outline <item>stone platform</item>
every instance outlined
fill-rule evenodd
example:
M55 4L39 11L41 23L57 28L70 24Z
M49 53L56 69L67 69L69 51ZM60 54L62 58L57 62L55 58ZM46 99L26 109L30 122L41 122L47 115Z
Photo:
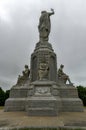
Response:
M26 111L27 111L29 116L56 116L58 113L57 100L52 96L48 97L50 96L46 97L40 97L36 96L34 97L28 98L26 104L27 104L26 107Z
M32 84L27 84L27 86L20 86L22 87L17 86L12 88L10 94L10 98L7 99L5 103L5 107L4 111L26 111L29 117L30 116L56 116L60 113L58 112L82 112L83 110L83 105L81 99L78 98L77 88L73 87L75 86L65 85L66 86L56 84L54 81L49 81L43 80L45 81L37 81L30 83Z

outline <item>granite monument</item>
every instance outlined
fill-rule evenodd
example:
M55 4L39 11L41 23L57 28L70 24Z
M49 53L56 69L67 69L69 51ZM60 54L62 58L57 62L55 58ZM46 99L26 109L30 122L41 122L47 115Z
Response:
M61 112L82 112L83 110L83 106L82 102L79 98L78 95L77 90L71 82L69 76L63 72L64 65L61 65L59 69L57 69L57 57L52 47L51 43L49 43L49 36L51 28L51 23L50 16L54 14L55 13L53 9L51 9L51 12L43 11L41 12L41 16L39 20L38 30L39 32L39 42L37 43L33 52L31 55L30 70L28 66L29 65L25 65L25 70L22 72L23 76L19 75L17 82L17 84L12 87L10 91L10 97L6 100L4 109L5 113L7 111L26 111L29 116L56 116ZM69 81L69 84L67 84L67 81Z

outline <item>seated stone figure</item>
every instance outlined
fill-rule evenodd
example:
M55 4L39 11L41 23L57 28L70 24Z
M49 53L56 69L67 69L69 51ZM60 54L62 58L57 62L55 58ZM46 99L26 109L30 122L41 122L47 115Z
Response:
M25 64L25 70L22 72L24 77L27 78L25 77L29 77L30 71L27 64L26 66Z
M24 84L27 79L28 79L30 72L28 65L25 65L25 69L26 70L22 71L22 76L20 75L19 74L17 84L19 85Z
M60 68L58 70L58 80L59 80L64 83L65 83L65 85L68 80L69 84L72 84L68 75L66 75L63 71L64 65L60 65Z
M49 68L48 63L45 62L47 61L42 61L39 65L38 76L40 81L41 80L48 79Z

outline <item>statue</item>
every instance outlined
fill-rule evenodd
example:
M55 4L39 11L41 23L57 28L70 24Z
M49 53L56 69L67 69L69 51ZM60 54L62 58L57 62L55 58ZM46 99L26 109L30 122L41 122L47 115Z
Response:
M30 71L28 65L25 65L25 70L23 71L22 72L23 75L22 76L20 75L19 74L17 84L19 85L24 84L24 83L28 78L30 74Z
M30 71L27 64L26 66L25 64L25 70L22 72L24 77L29 77Z
M59 69L58 70L58 79L62 81L62 82L66 84L67 80L69 83L70 84L74 84L72 83L71 82L69 76L64 73L63 71L64 65L61 64Z
M39 79L39 80L48 79L49 69L48 63L45 62L47 61L42 61L39 65L38 75Z
M54 14L54 10L52 8L51 10L52 12L43 11L41 12L41 16L39 20L39 24L38 27L40 40L41 42L44 41L48 41L48 38L51 28L50 16Z

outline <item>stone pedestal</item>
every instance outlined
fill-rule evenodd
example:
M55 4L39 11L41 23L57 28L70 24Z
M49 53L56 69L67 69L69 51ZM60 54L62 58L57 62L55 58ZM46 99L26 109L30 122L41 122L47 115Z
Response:
M46 97L40 96L35 96L27 98L26 105L26 110L29 116L56 116L58 113L57 106L57 102L56 98L55 98L52 96L44 96Z
M45 80L43 81L36 81L31 84L31 87L29 91L28 90L28 95L26 103L26 110L28 114L28 115L33 116L54 116L58 115L59 112L61 108L61 99L59 97L59 91L58 91L56 83L51 81ZM32 92L32 96L31 97L31 92ZM33 93L32 91L33 90Z
M44 43L38 42L40 43L37 43L34 51L31 56L31 60L30 77L30 83L29 81L29 77L25 82L24 80L23 85L19 84L18 86L18 84L13 87L12 88L10 92L10 97L6 100L5 105L5 111L26 111L29 116L56 116L61 112L82 112L83 110L83 106L82 102L78 97L77 89L72 85L61 84L63 83L59 81L58 82L57 73L57 60L56 55L53 50L51 44L47 42L42 42ZM46 71L46 67L42 69L42 66L44 63L45 67L47 62L48 70L47 69ZM39 67L41 71L40 70L41 74L39 77ZM42 73L47 71L47 76L46 73ZM42 63L41 66L40 68L40 63ZM45 60L45 61L42 60L46 59Z
M39 80L38 74L39 66L43 58L45 58L45 62L47 62L49 66L49 71L48 80L53 81L55 81L56 83L57 79L57 60L56 55L53 50L51 44L47 42L42 42L44 43L38 42L40 43L37 43L34 51L31 56L31 80L32 82L38 80Z
M6 100L5 105L4 111L6 112L7 111L25 111L25 108L26 98L10 98Z
M10 91L10 96L5 102L5 106L4 111L25 111L25 105L27 96L28 88L29 87L23 86L19 87L21 86L17 86L13 87Z
M73 86L67 85L63 85L65 86L60 86L58 89L58 90L60 94L61 101L62 105L62 107L61 111L64 112L83 112L83 104L81 100L81 99L78 98L78 95L77 88L76 88Z

